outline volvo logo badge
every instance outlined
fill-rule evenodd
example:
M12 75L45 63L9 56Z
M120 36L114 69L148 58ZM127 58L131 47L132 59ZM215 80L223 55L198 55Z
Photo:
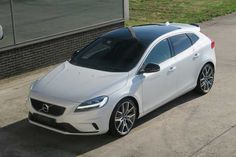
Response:
M45 104L44 103L41 110L46 113L50 112L49 111L49 105Z

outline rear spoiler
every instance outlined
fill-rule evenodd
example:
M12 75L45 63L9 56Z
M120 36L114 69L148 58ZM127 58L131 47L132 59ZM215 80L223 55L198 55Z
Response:
M192 23L190 25L198 27L200 27L198 24Z
M177 27L181 29L187 29L196 31L200 31L200 26L197 24L192 23L190 24L176 23L172 23L166 22L165 25L168 25Z

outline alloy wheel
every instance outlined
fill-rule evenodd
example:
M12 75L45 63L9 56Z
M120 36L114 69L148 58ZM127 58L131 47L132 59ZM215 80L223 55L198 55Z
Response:
M200 86L203 92L204 91L205 93L209 92L209 91L213 85L214 79L214 71L213 67L209 64L207 64L202 70L200 77Z
M122 135L124 135L128 133L132 128L136 118L136 109L135 105L131 102L130 101L126 101L122 103L117 110L115 116L115 127L118 133Z

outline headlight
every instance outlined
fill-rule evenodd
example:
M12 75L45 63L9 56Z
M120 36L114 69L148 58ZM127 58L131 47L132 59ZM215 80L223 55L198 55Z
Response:
M100 108L104 106L107 102L108 101L108 97L106 96L99 96L101 97L97 97L89 100L82 103L76 108L75 112L79 112L80 111L92 109L96 108Z

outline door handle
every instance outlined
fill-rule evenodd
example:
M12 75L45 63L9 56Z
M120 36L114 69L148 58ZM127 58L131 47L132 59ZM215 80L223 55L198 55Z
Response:
M197 58L201 55L199 53L195 53L193 57L193 58Z
M169 72L172 72L176 70L176 69L175 65L174 67L170 67Z

